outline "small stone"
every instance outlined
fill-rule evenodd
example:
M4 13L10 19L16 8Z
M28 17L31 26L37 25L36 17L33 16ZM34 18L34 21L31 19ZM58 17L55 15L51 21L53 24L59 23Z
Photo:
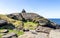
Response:
M6 29L2 30L0 30L0 33L8 33L8 30Z
M24 32L28 32L29 30L30 29L25 29L27 28L23 29Z

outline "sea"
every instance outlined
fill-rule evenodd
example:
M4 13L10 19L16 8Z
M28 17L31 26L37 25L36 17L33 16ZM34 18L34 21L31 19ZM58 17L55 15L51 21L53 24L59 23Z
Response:
M58 18L49 18L50 21L51 19L51 21L56 23L60 25L60 19Z

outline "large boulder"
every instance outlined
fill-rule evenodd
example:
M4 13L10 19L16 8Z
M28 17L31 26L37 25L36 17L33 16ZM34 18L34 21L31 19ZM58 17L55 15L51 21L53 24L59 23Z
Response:
M48 34L44 33L41 33L41 32L37 34L32 33L30 32L26 32L26 33L18 37L19 38L48 38Z
M9 17L13 19L20 20L27 20L31 21L36 19L39 18L43 18L43 17L37 14L33 13L25 13L27 12L23 9L21 13L17 13L6 15Z
M22 20L22 18L20 14L19 13L16 13L7 15L9 17L16 20Z
M38 17L40 18L40 16L34 13L21 13L22 17L26 20L32 20Z
M48 21L44 19L40 20L42 19L38 20L39 24L39 25L44 26L49 24L49 21Z
M30 32L24 32L26 33L18 37L19 38L35 38L36 35L35 35Z
M2 36L2 38L18 38L17 34L13 33L9 33L9 34Z
M28 13L23 9L24 10L20 13L16 13L7 15L9 17L13 19L20 20L24 22L29 21L38 23L40 26L44 26L49 27L55 29L60 28L60 26L57 26L57 24L52 22L49 20L35 13Z
M48 27L37 26L39 27L36 28L36 32L41 32L46 33L50 34L49 33L52 29Z
M8 24L7 21L3 20L0 20L0 26L7 25Z
M53 22L50 22L51 25L49 26L52 27L56 29L60 29L60 25Z
M49 38L60 38L60 29L56 29L58 30L51 30L49 36Z
M34 37L37 38L48 38L49 37L48 34L44 33L39 33L39 34Z

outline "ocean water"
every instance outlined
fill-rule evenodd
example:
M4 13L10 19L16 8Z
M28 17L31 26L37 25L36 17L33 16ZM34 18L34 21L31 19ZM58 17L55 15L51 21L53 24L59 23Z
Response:
M51 18L51 20L49 17L49 21L50 19L51 21L56 23L59 24L60 24L60 19Z

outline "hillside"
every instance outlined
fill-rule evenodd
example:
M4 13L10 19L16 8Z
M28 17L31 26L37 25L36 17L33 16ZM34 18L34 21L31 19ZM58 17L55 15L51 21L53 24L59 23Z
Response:
M4 29L7 29L9 32L8 33L14 32L15 33L19 36L23 34L24 34L25 31L34 30L37 32L43 32L48 34L50 31L50 30L55 29L60 29L60 26L57 24L39 15L34 13L28 13L24 10L23 9L21 13L15 13L7 15L2 15L0 14L0 31L1 34L0 34L0 38L2 38L3 35L5 35L1 33L1 32L5 32L4 31ZM4 21L1 22L2 19ZM7 22L4 22L5 21ZM5 24L6 23L8 24ZM2 31L1 30L3 30L3 31Z

